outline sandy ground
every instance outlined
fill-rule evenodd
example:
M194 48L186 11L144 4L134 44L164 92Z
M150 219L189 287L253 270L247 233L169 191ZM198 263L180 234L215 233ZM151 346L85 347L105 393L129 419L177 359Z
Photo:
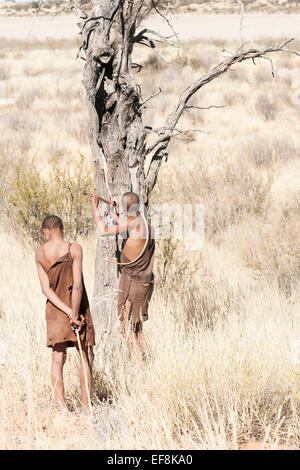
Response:
M67 17L42 17L26 18L0 17L0 37L11 38L46 39L47 37L56 38L70 38L74 36L79 32L76 23L76 17ZM181 40L197 39L213 37L215 39L227 39L232 40L239 35L240 15L199 15L185 14L172 17L172 23ZM264 37L283 38L287 37L300 38L300 15L285 15L248 15L245 19L243 25L243 36L244 40L255 40ZM157 16L152 16L147 19L144 26L160 31L164 33L170 34L170 27Z

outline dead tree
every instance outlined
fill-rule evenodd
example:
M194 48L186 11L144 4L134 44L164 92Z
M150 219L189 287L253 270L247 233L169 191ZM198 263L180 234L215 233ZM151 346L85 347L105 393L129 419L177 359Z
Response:
M155 0L69 0L79 15L79 24L82 43L78 54L85 62L83 81L86 91L89 115L90 138L95 166L95 179L97 191L103 197L116 200L126 191L133 191L139 194L142 203L147 206L152 191L156 183L159 170L166 156L169 143L173 137L183 133L177 127L178 122L194 94L235 65L246 60L269 59L272 66L269 55L275 52L297 53L286 49L289 40L280 45L259 50L255 49L243 50L241 40L239 49L231 54L221 63L193 82L182 92L174 109L170 111L164 126L155 130L157 135L156 140L152 145L147 145L147 136L142 117L143 102L140 89L135 80L135 75L138 65L133 63L132 58L133 47L137 44L144 44L154 48L156 40L171 40L158 32L140 28L140 20L152 10L162 16ZM118 246L117 240L105 237L98 240L95 273L94 297L100 301L99 307L102 313L111 313L117 289L118 269L116 265L104 262L102 258L117 259ZM144 165L146 156L150 158L150 166L145 174Z

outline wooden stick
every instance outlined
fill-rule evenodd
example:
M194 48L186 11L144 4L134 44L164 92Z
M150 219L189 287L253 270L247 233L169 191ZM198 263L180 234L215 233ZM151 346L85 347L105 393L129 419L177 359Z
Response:
M75 331L78 343L80 354L81 359L84 371L85 380L86 390L88 397L88 401L90 413L92 416L92 409L90 397L90 393L88 385L87 374L82 351L81 342L79 334L77 325L73 324Z
M99 196L98 196L100 200L110 205L111 205L111 203L105 199ZM112 201L114 206L116 206L116 202L114 201Z
M98 196L101 201L109 205L111 205L111 202L99 196ZM89 194L85 191L84 190L83 195L87 196L85 195L87 195ZM114 201L112 201L114 206L115 206L118 204ZM89 195L92 196L92 194Z

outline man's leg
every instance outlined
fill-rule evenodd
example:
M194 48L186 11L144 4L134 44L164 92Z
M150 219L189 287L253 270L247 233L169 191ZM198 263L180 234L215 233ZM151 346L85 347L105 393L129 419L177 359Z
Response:
M143 332L141 332L137 334L137 339L139 350L141 355L141 359L144 360L146 359L146 351L145 347L144 336Z
M146 360L146 351L143 332L143 321L140 321L132 325L133 330L134 334L134 340L135 348L138 353L140 360ZM138 297L140 303L145 303L146 301L148 305L153 291L153 282L151 283L144 283L137 288L136 293ZM145 288L147 288L145 293Z
M130 322L129 317L131 306L131 302L127 299L123 312L122 331L125 338L126 338L128 346L131 351L135 351L138 355L140 359L143 359L145 355L144 337L142 331L142 323L140 322L134 325Z
M82 363L79 347L78 343L74 343L77 350L79 354L81 363L80 374L80 380L82 396L82 403L84 410L88 412L89 408L89 401L91 390L91 383L92 379L91 364L90 365L88 346L83 342L81 342L82 354L84 363Z
M134 330L134 336L135 348L137 352L140 359L144 361L146 354L145 349L144 336L142 330L142 324L140 321L139 323L135 325L131 325Z
M133 349L135 342L134 335L131 324L130 325L129 316L131 307L131 303L129 299L127 299L124 308L123 312L122 331L123 335L127 341L128 347L131 351Z
M60 343L53 346L52 351L51 379L54 390L55 396L57 400L63 408L67 408L65 401L64 394L63 371L63 367L65 362L66 356L66 349L67 343Z

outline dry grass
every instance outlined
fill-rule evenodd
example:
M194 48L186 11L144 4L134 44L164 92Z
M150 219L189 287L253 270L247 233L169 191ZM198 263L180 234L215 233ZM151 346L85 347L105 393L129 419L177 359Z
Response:
M194 99L194 104L201 106L227 104L226 109L186 112L179 128L201 128L212 133L188 142L174 141L170 148L170 158L162 168L152 202L203 202L205 209L206 242L200 252L185 251L183 245L172 241L160 242L156 268L157 288L150 308L150 320L145 325L145 335L150 354L150 360L140 369L128 355L120 335L114 312L111 319L95 318L97 339L93 401L95 420L87 423L79 415L78 359L72 350L69 354L65 375L68 402L73 411L69 416L61 416L53 404L50 383L50 352L45 346L44 300L36 277L33 248L19 245L12 233L2 230L0 237L0 284L1 318L0 339L5 339L8 349L7 366L0 366L0 447L6 449L73 449L77 448L118 449L220 449L237 448L240 442L263 441L273 448L280 444L299 448L299 366L294 348L299 335L299 251L296 243L299 230L299 178L294 176L299 169L299 140L294 123L299 111L291 97L291 85L299 72L299 59L291 56L287 62L275 57L276 80L269 80L250 64L239 64L232 73L218 80ZM9 172L10 161L26 166L34 156L43 177L47 177L54 158L61 165L78 160L82 152L90 165L91 157L87 136L87 117L80 80L81 64L75 62L76 44L62 41L54 47L15 43L12 54L6 46L0 51L3 70L9 70L6 80L10 106L0 108L1 156L2 180ZM163 93L148 103L143 122L159 127L175 102L176 96L190 80L221 59L220 44L186 43L180 60L176 59L176 51L163 47L162 54L173 63L169 67L153 58L142 48L137 49L135 60L145 66L138 78L146 97L162 85ZM82 240L84 251L84 273L90 299L92 294L95 242L91 234ZM281 97L278 110L268 121L256 106L265 90L274 98L279 88ZM155 84L148 68L155 64Z
M260 94L257 99L256 105L256 109L258 113L261 113L266 121L275 119L278 111L278 101L276 97L274 96L271 97L265 94Z
M1 448L67 449L82 448L117 449L152 448L160 449L173 448L218 449L237 448L238 443L253 440L265 441L272 446L287 443L295 448L299 445L298 413L298 366L293 363L292 344L297 340L297 307L295 298L287 300L272 283L254 281L247 272L227 263L232 258L224 250L208 245L199 266L198 288L189 307L191 318L186 320L186 295L176 296L176 304L157 291L151 306L151 319L145 327L146 341L151 354L151 360L140 369L134 361L129 359L114 322L110 333L105 333L103 318L96 319L97 338L94 393L93 397L95 420L94 424L85 424L81 419L80 434L75 430L80 418L76 410L79 404L78 361L74 352L69 353L65 376L68 402L75 410L67 417L60 416L53 405L49 380L50 351L45 347L44 302L35 275L33 253L24 250L2 233L1 238L1 284L7 286L2 301L1 335L5 339L10 351L6 368L2 368L0 396L1 406ZM91 294L94 251L87 240L84 244L87 287ZM214 328L205 328L198 315L215 317ZM110 401L101 402L109 393L113 394Z

